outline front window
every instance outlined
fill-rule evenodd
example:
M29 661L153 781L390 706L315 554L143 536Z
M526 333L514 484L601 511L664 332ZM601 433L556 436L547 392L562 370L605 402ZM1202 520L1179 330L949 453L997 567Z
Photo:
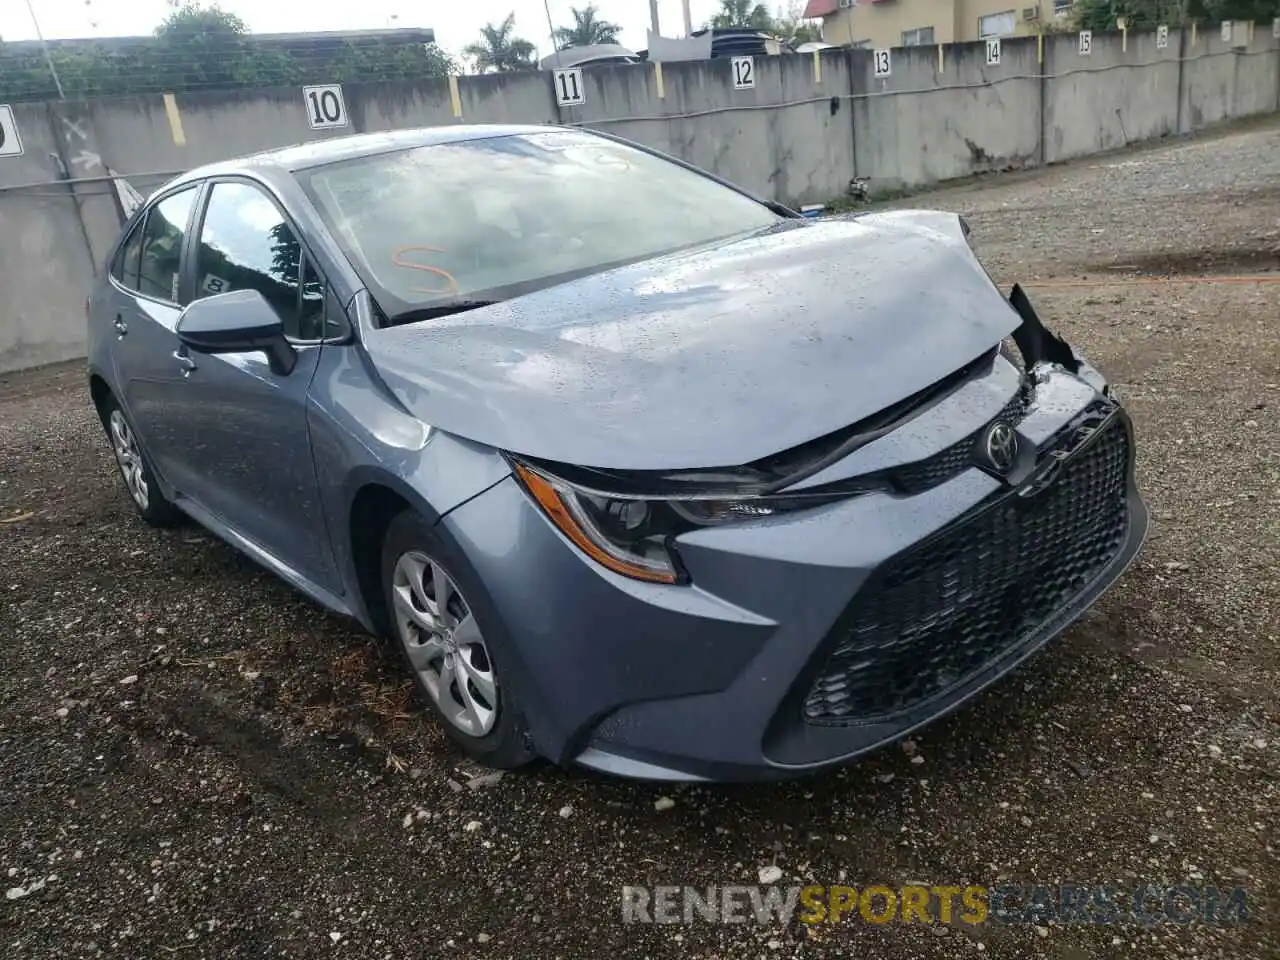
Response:
M213 186L202 226L196 255L197 299L239 289L257 289L280 316L286 337L304 340L320 339L324 334L324 309L323 288L290 225L273 201L257 187L243 182L219 182Z
M503 299L603 269L771 227L781 218L762 204L703 175L637 149L585 133L550 131L432 145L330 164L299 173L301 183L364 282L388 317L452 300Z
M902 46L932 45L934 41L934 30L932 26L913 29L903 32L902 37Z
M979 38L998 37L1011 34L1016 30L1016 16L1013 10L984 16L979 18Z

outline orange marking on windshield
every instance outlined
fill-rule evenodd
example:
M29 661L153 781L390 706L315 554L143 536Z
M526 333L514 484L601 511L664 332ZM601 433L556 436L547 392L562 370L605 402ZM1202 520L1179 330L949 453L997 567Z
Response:
M439 253L447 252L442 248L425 245L407 245L397 249L392 253L391 262L395 266L418 270L436 275L446 280L446 286L429 288L410 288L414 293L457 295L460 288L458 282L452 274L442 268L403 259L404 254L411 251L427 251Z

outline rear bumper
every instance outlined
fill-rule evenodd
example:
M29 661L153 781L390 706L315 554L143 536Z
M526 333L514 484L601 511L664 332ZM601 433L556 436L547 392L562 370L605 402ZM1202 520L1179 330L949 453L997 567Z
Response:
M1059 634L1124 572L1145 539L1147 515L1133 481L1133 430L1122 409L1108 410L1107 432L1123 449L1110 449L1107 471L1080 472L1101 456L1098 442L1082 443L1047 482L1038 467L1078 431L1084 409L1107 401L1075 377L1042 383L1036 409L1017 425L1028 461L1004 480L972 466L921 492L903 496L867 495L796 515L697 531L678 542L692 586L642 584L610 574L584 558L555 531L512 480L501 483L443 520L488 585L505 630L502 670L519 693L537 746L551 759L644 779L752 780L788 777L851 761L959 707Z

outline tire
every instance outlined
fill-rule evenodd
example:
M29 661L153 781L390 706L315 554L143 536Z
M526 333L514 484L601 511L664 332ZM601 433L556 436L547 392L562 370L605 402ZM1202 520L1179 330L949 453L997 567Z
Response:
M138 442L132 425L122 409L113 397L106 397L100 410L101 418L127 492L137 512L146 523L158 527L178 526L186 517L161 491L150 462Z
M514 769L531 762L536 755L517 697L495 661L494 639L501 627L486 590L464 559L414 511L403 511L390 522L383 544L381 567L382 589L391 638L403 656L421 696L433 710L446 734L470 759L493 769ZM443 616L437 601L439 592L445 593Z

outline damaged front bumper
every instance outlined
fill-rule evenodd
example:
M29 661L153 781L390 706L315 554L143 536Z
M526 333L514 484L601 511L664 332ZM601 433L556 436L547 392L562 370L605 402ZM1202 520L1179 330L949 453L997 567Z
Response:
M785 777L849 762L953 711L1043 646L1092 604L1129 566L1144 541L1148 517L1135 485L1133 425L1099 373L1063 341L1048 332L1017 288L1010 302L1024 319L1014 337L1024 363L997 352L982 369L868 441L852 443L778 485L786 493L854 487L876 477L874 488L809 510L685 533L675 543L691 584L663 587L600 574L553 534L513 483L500 485L446 518L472 534L493 517L538 533L537 583L558 582L571 609L562 614L554 602L540 609L532 635L520 639L518 680L538 747L550 757L621 775L650 779L746 780ZM528 622L532 589L494 597L509 624ZM581 681L526 692L543 677L565 677L566 670ZM582 612L591 620L590 642L582 640Z

